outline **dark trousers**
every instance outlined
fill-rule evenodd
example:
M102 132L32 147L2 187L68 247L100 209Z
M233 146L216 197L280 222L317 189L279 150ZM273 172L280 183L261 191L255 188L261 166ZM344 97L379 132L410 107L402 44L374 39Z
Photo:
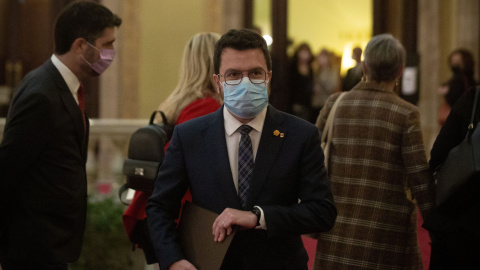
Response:
M6 260L8 261L3 261L1 262L2 270L27 270L31 269L40 270L68 270L68 266L67 263L59 263L51 264L47 263L29 262L24 262L10 261Z
M430 270L448 270L452 269L459 270L471 270L480 269L480 237L475 236L471 233L464 231L455 231L457 232L441 233L431 233L432 242L430 264Z

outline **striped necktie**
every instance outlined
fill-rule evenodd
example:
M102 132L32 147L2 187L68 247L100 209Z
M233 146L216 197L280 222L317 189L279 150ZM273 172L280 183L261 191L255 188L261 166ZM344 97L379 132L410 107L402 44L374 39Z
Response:
M238 192L242 207L245 207L248 191L250 184L251 177L254 165L253 155L252 144L249 134L252 129L253 128L247 125L241 125L238 130L241 134L241 138L239 143L238 162Z

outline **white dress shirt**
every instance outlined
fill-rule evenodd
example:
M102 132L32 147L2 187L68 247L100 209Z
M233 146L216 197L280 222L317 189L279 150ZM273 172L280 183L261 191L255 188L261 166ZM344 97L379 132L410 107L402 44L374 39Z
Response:
M237 120L225 106L223 112L224 117L224 121L226 142L228 153L230 165L234 182L235 187L238 194L238 151L241 134L237 130L240 126L244 124ZM251 139L252 143L253 156L255 162L256 155L258 148L265 119L267 110L267 105L256 117L246 124L253 128L249 135ZM264 217L263 210L259 207L261 211L260 226L262 229L266 229L266 225Z
M59 71L61 75L65 81L73 96L77 103L78 105L78 94L77 94L80 84L80 82L76 75L64 64L57 58L55 54L51 55L51 60L53 64Z

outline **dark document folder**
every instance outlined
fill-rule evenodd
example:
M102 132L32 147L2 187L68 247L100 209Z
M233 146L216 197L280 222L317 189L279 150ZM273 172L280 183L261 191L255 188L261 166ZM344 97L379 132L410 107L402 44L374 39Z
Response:
M199 270L215 270L220 268L229 246L234 236L235 230L222 242L214 242L214 236L212 233L212 226L218 215L217 213L207 210L187 201L183 207L180 222L178 228L180 242L184 252L185 258L195 266Z

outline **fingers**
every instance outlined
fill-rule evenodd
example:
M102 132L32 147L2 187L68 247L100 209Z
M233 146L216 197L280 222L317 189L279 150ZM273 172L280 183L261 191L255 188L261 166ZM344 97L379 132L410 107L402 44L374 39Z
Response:
M226 234L229 235L231 234L233 229L232 230L232 226L228 226L227 228L226 226Z
M212 226L212 234L214 234L214 241L218 242L222 242L226 236L231 235L233 230L233 226L236 226L240 229L246 229L255 228L257 218L252 212L248 211L243 211L231 208L227 208L217 217Z
M226 224L225 221L220 221L216 220L212 229L213 230L212 232L214 235L214 241L217 242L223 242L225 239L226 235L230 235L232 231L232 227L230 224Z
M226 208L216 219L212 227L212 233L214 236L214 241L217 242L222 242L225 240L226 236L231 234L233 230L231 226L235 225L234 220L234 216L231 212L232 209Z

